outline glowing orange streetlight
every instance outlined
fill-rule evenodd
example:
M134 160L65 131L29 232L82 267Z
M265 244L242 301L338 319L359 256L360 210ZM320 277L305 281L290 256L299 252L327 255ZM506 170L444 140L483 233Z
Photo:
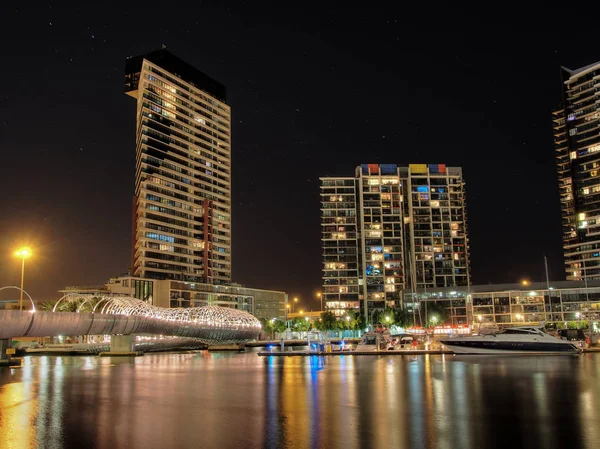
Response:
M522 280L522 282L521 282L523 286L527 286L529 285L529 281L527 280Z
M23 296L24 278L24 273L25 259L26 259L32 256L32 251L30 247L23 247L15 251L14 255L22 259L21 285L20 296L19 306L19 310L22 311Z
M292 309L292 313L294 313L295 306L296 305L294 304L298 302L298 298L296 297L293 298Z

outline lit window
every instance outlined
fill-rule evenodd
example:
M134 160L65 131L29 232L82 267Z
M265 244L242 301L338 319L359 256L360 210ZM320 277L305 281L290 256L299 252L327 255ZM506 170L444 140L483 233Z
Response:
M576 151L572 151L571 153L570 151L570 159L572 160L577 158L577 154Z
M584 220L585 220L586 215L584 214L586 213L579 213L578 218L579 221Z

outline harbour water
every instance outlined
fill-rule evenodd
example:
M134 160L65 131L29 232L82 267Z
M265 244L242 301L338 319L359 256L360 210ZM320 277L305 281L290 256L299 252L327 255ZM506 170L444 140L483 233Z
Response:
M215 353L197 352L155 354L136 358L100 358L92 356L26 356L22 368L0 369L0 449L63 448L139 449L146 448L504 448L600 448L600 353L576 356L453 356L449 355L298 357L259 357L254 353Z

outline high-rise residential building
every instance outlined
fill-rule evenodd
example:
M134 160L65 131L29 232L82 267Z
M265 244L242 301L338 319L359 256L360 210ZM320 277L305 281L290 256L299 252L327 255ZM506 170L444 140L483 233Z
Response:
M583 280L600 278L600 95L600 62L575 70L561 68L562 82L562 103L553 113L554 138L558 175L563 231L563 242L566 276L568 280Z
M231 111L227 104L225 87L164 49L138 56L126 60L125 93L136 99L136 159L133 210L133 240L132 275L139 277L219 284L231 283Z
M322 246L323 266L323 298L327 308L338 315L349 309L360 309L366 314L389 307L400 306L406 293L421 289L469 285L470 279L465 193L465 187L461 168L447 167L442 164L413 164L403 167L392 164L364 164L356 168L355 177L321 177Z

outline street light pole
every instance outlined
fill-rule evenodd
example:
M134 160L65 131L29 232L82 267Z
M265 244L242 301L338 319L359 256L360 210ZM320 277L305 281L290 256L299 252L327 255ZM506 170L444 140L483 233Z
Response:
M23 303L23 297L24 277L24 271L25 261L25 257L22 257L22 265L21 276L20 295L19 306L19 310L22 311Z
M19 310L22 311L23 307L23 302L24 280L24 273L25 259L30 257L33 253L29 247L23 247L15 252L15 256L22 259L21 282L20 291Z

